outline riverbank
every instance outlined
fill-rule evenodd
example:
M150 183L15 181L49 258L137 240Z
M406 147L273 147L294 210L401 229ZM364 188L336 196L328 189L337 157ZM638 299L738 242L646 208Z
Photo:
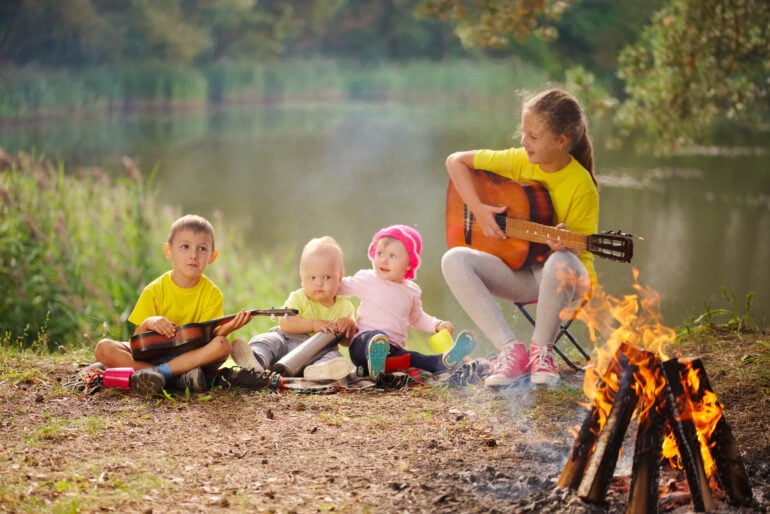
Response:
M498 391L478 386L457 388L415 387L404 390L324 395L222 389L186 396L182 394L149 400L118 390L104 390L89 397L64 388L79 365L89 362L88 350L56 356L1 352L0 429L4 442L0 455L4 464L0 477L0 512L316 512L421 512L624 513L630 469L627 454L617 469L604 506L588 504L554 487L574 440L571 430L583 420L581 377L562 369L562 383L554 389L522 387ZM720 512L761 513L770 506L770 441L766 412L770 404L770 333L724 326L700 328L682 339L674 350L676 354L701 356L736 439L741 459L747 469L756 504L745 508L730 507L716 494ZM661 511L680 513L692 511L683 474L663 468Z

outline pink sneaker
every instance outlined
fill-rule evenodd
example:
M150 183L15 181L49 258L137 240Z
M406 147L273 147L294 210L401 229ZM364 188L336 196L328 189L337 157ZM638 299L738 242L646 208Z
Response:
M515 384L528 376L529 372L528 358L525 346L520 343L508 343L503 346L496 370L491 376L487 377L484 383L485 386L506 386Z
M529 363L531 375L530 379L532 384L553 386L557 385L560 379L558 371L554 361L552 348L550 347L537 345L533 343L530 347L530 358Z

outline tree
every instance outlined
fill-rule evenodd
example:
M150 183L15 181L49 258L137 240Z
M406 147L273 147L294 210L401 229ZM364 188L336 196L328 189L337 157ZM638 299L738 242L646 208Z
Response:
M653 147L661 150L706 141L710 128L720 121L756 123L768 113L770 80L770 4L765 0L668 0L652 17L637 41L624 46L616 44L619 74L622 81L616 119L624 130L622 134L641 133ZM585 40L585 35L594 36L601 31L583 30L580 40L575 39L576 31L568 30L580 10L597 1L499 0L423 0L418 13L453 21L458 34L465 44L499 48L531 36L557 38L562 33L569 34L570 42L562 49L562 57ZM594 52L608 45L587 45L586 51ZM611 18L602 16L602 24Z
M620 76L624 79L629 97L618 112L621 123L632 130L640 130L661 146L671 147L703 141L708 134L708 129L721 120L755 123L767 114L770 71L770 5L765 0L673 0L656 14L638 44L625 48L620 56Z

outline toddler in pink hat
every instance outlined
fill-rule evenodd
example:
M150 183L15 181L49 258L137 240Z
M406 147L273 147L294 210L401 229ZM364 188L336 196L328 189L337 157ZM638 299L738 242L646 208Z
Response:
M400 369L417 368L433 373L441 373L458 366L475 347L475 336L469 331L460 332L450 349L440 355L426 355L405 349L409 328L415 328L432 334L446 328L451 334L454 328L451 322L442 320L425 312L421 302L421 289L413 280L420 263L422 248L422 238L417 230L406 225L397 224L386 227L375 233L368 249L368 255L372 263L372 269L360 270L351 277L344 277L338 294L358 297L360 301L357 316L357 332L350 344L350 358L357 367L365 367L370 377L376 379L381 373Z
M368 250L369 259L374 260L376 255L378 242L384 238L390 238L400 241L403 245L409 260L409 266L404 275L404 279L414 279L416 276L416 271L420 264L420 257L422 249L422 238L417 230L406 225L392 225L378 231L373 237Z

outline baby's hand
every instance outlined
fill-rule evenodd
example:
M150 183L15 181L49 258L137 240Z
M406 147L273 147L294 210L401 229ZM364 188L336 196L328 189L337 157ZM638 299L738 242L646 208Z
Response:
M351 337L355 334L357 326L355 320L348 318L340 318L336 323L336 333L343 334L346 339Z
M453 324L449 321L442 321L436 325L436 330L434 331L438 332L443 329L445 329L449 331L450 335L453 334L454 329Z
M336 333L336 323L332 321L320 320L313 320L312 326L314 332Z

